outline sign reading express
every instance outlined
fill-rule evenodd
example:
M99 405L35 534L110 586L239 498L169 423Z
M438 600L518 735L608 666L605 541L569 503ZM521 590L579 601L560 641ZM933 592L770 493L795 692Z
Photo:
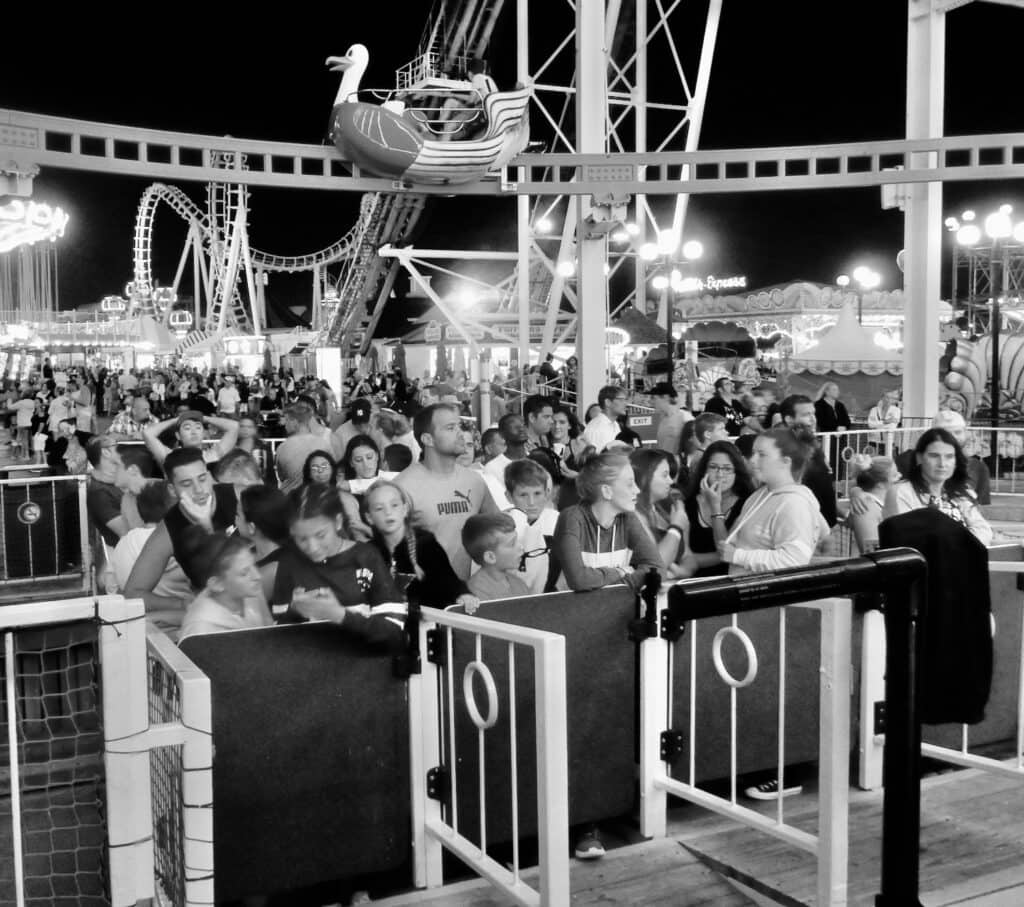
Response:
M691 277L682 279L679 288L679 292L686 293L716 292L727 289L742 289L747 287L747 276L733 276L725 278L719 278L709 274L705 279Z

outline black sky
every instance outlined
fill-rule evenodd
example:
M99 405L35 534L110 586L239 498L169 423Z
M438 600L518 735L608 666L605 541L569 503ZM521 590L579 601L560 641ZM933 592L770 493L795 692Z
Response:
M338 80L322 63L358 40L371 50L371 67L363 85L392 85L394 69L413 56L431 4L393 0L389 3L342 3L327 7L272 6L266 14L211 13L212 6L178 4L122 19L94 13L29 14L20 39L4 36L0 56L0 108L197 133L320 143ZM901 138L904 132L906 68L906 5L904 0L725 0L701 143L709 149ZM704 238L709 272L747 274L751 287L800 277L824 281L866 259L883 273L886 287L900 285L894 259L903 242L901 213L880 210L878 189L694 196L686 232ZM46 169L36 180L35 197L65 207L73 218L60 252L62 304L67 308L119 290L131 274L132 234L137 201L149 181ZM1024 11L976 1L948 18L946 134L1024 131L1018 63ZM283 255L326 246L352 226L358 207L358 194L256 189L250 207L250 238L254 246ZM510 248L511 201L451 199L434 203L418 245ZM1018 183L946 184L945 212L1010 200L1024 216L1024 185ZM169 283L185 231L165 212L156 223L155 273ZM490 55L500 83L512 72L514 1L507 0ZM698 43L704 2L684 0L678 39ZM555 32L536 1L531 4L537 48ZM289 286L275 278L273 293L306 293L306 283ZM192 183L181 187L201 204L205 187ZM555 16L564 0L548 0Z

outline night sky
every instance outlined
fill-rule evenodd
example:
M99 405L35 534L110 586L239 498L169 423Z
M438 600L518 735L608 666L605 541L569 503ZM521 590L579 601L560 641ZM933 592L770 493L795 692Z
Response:
M158 20L150 12L107 24L95 13L61 13L59 20L27 12L19 38L8 32L0 49L0 107L69 117L208 134L320 143L339 78L324 67L324 59L358 41L370 47L371 65L363 86L391 86L394 69L414 56L430 3L338 3L333 13L278 6L273 16L210 14L212 5L164 7ZM701 142L701 148L749 147L902 138L905 118L906 5L902 0L780 0L725 0ZM693 197L685 231L704 240L707 272L747 275L750 288L800 278L825 282L865 261L883 274L883 287L900 286L894 257L902 245L902 213L880 209L878 188ZM138 198L150 181L46 169L35 181L35 198L64 207L73 219L60 248L61 304L68 308L120 290L131 275L132 233ZM1018 41L1024 30L1024 11L977 1L950 14L948 23L946 135L1024 131ZM305 253L327 245L349 229L356 217L359 194L254 189L250 209L250 240L257 248L281 254ZM512 249L513 201L444 198L430 208L417 246ZM1024 184L1014 183L946 184L944 207L948 215L1010 201L1024 217ZM154 272L166 284L172 280L185 228L170 211L157 215ZM489 56L501 87L514 76L514 1L507 0ZM685 0L679 41L699 43L704 3ZM274 277L269 292L281 302L308 296L308 278L290 282ZM538 49L553 33L533 3ZM203 205L205 186L186 182L182 188ZM533 116L534 137L542 137L541 119ZM548 0L561 15L562 0ZM667 198L654 207L668 211Z

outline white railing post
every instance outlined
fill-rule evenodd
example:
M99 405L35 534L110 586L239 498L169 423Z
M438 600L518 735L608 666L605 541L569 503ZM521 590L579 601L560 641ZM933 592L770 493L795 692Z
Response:
M79 523L79 531L81 550L81 560L83 576L82 583L83 592L90 592L92 588L92 549L90 539L90 526L87 507L87 484L88 480L86 476L79 476L77 482L78 509Z
M419 888L440 887L443 883L442 860L443 847L436 837L427 833L428 820L439 824L442 819L442 803L427 796L427 771L440 764L440 704L438 694L438 667L428 659L427 633L436 626L422 620L419 627L422 664L421 673L411 675L408 684L410 751L412 834L414 885Z
M862 615L861 673L859 697L858 786L865 790L881 788L884 751L884 736L875 732L875 713L876 703L885 703L885 637L884 618L880 611L871 610Z
M570 904L568 827L568 776L567 753L568 746L565 637L550 635L538 644L535 656L535 695L536 706L538 843L540 871L540 888L542 903L551 907Z
M151 790L149 750L131 751L130 738L144 734L149 728L146 630L144 606L141 600L124 601L120 596L103 596L96 601L96 615L101 622L99 640L107 799L106 803L111 905L121 907L154 896Z
M209 678L196 667L186 671L176 668L181 698L181 721L185 731L184 745L182 749L184 834L183 848L184 856L186 907L214 904L213 773L212 704Z
M661 732L671 729L668 713L668 688L671 681L668 668L669 642L659 635L642 641L640 649L640 832L646 838L663 838L667 832L667 791L655 783L656 779L665 775L667 770L661 756ZM662 591L658 597L658 626L667 602L667 591Z
M823 907L842 907L847 904L849 753L851 678L850 652L852 603L850 599L836 598L821 601L819 744L819 819L818 842L818 890L817 903Z

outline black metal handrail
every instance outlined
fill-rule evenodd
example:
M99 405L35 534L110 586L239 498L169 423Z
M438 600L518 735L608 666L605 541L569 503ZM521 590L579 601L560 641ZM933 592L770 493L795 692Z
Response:
M771 574L755 574L685 582L669 588L665 633L671 638L682 633L687 621L747 612L826 597L871 593L883 595L887 641L886 662L886 735L883 765L884 792L881 891L876 897L876 907L907 907L920 904L919 891L921 723L918 716L921 621L925 619L927 600L927 565L922 555L910 547L880 550L856 559L779 571Z

